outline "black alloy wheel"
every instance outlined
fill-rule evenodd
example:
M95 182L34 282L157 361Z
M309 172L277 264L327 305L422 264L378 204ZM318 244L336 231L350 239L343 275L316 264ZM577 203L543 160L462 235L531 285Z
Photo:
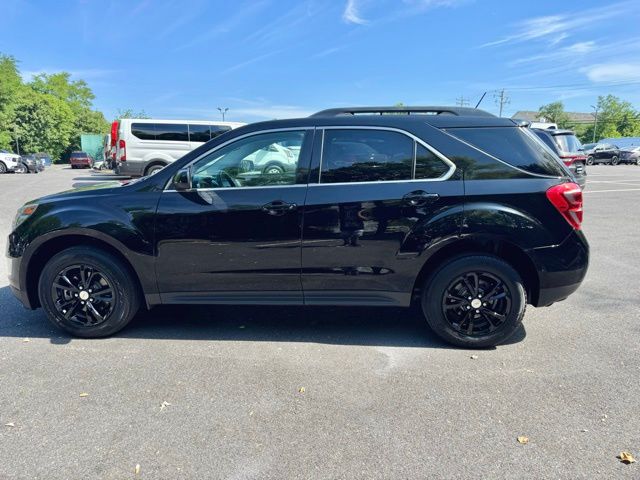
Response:
M67 249L53 256L43 268L38 284L38 293L40 302L49 320L58 327L76 336L88 338L108 336L118 331L128 324L138 311L141 298L134 271L119 259L98 248L78 246Z
M495 346L502 343L518 330L525 312L527 300L523 281L517 271L502 259L490 255L470 254L449 260L428 278L422 291L422 311L429 325L436 334L449 343L466 348L483 348Z
M463 274L451 282L442 299L442 310L443 314L453 329L468 336L483 336L491 333L503 324L511 310L511 293L504 282L496 276L490 273L481 271L476 271Z
M116 293L108 276L92 266L83 264L76 264L67 267L58 274L51 287L51 297L58 313L62 315L69 321L81 327L97 326L108 320L113 311Z

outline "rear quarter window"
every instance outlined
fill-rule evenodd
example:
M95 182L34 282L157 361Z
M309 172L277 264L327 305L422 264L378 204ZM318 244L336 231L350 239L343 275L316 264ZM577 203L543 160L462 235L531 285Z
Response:
M482 151L508 164L531 173L553 176L566 176L567 173L562 165L532 133L526 132L521 127L480 127L476 128L456 128L446 130L452 135Z

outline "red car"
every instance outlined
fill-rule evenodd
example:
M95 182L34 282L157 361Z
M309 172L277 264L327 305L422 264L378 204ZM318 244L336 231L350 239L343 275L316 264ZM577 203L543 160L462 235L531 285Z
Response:
M85 152L72 152L70 158L71 168L75 169L76 168L91 168L93 161L91 156Z

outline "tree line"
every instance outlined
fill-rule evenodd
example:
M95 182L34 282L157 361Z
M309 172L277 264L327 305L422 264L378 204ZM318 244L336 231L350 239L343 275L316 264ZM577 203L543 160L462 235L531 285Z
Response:
M589 143L606 138L633 137L640 137L640 112L633 107L631 103L623 100L613 95L598 96L597 109L597 119L594 112L594 120L585 122L572 120L564 108L562 101L553 102L540 107L538 113L539 118L544 118L547 122L557 123L559 128L572 129L583 143Z
M83 133L105 134L109 132L109 124L102 113L93 108L94 93L84 80L73 80L68 72L35 75L30 81L25 82L22 78L15 58L8 55L0 54L0 148L17 152L19 147L20 153L33 153L46 152L55 160L65 160L73 150L80 150L80 138Z

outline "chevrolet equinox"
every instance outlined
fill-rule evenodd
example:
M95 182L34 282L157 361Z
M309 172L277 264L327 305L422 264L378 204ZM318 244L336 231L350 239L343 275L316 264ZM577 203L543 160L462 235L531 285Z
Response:
M11 289L27 308L43 307L49 319L59 327L79 337L103 337L123 329L140 308L162 304L261 304L265 305L418 306L434 332L448 342L463 347L486 347L502 343L519 328L527 304L544 307L566 298L580 286L588 266L588 244L582 232L582 192L567 169L531 131L513 121L471 108L436 107L328 109L307 118L271 121L244 126L214 138L152 176L126 183L104 183L44 197L26 204L18 211L8 243ZM274 151L290 159L294 169L267 171L255 159Z

